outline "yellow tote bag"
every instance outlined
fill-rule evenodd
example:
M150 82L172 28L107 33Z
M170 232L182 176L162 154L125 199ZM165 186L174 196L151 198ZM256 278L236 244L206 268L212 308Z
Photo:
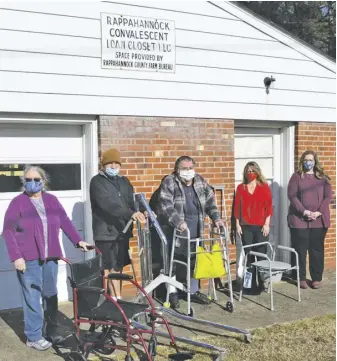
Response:
M197 246L196 252L196 265L194 271L194 279L209 279L221 277L225 275L226 271L223 263L222 254L222 250L219 244L215 243L212 247L212 251L207 251L203 246Z

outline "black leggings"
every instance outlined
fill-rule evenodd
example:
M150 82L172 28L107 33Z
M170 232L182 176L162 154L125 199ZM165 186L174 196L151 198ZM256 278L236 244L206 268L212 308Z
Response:
M262 226L250 225L243 225L242 227L241 225L242 231L242 242L243 246L245 246L268 241L268 236L264 236L261 231L262 230ZM254 247L246 249L245 250L246 255L248 252L252 250L256 252L262 253L266 253L267 249L266 245L262 245ZM247 265L254 261L255 257L249 257Z
M268 236L264 236L261 231L263 226L249 225L241 225L242 231L242 242L243 246L250 245L262 242L268 241ZM254 266L251 270L253 274L252 277L252 289L253 291L258 289L263 290L264 286L259 273L256 276L256 269ZM265 254L267 250L267 245L259 245L261 246L252 247L244 250L246 255L249 251L253 251ZM249 267L251 263L255 261L255 256L250 256L247 260L247 266ZM257 257L257 260L261 260L261 258ZM257 280L258 277L258 282Z

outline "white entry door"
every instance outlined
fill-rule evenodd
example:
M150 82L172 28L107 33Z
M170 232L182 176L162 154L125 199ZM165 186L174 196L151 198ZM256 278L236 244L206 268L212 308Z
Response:
M44 168L50 177L50 193L56 195L79 232L83 234L84 228L84 217L83 136L83 130L81 125L33 124L21 123L23 124L0 124L0 232L2 232L4 215L11 200L20 193L21 184L20 178L23 174L23 169L26 164L40 165ZM19 285L13 266L8 259L7 250L3 239L0 235L0 310L21 307L21 298ZM59 301L68 300L70 295L67 283L67 270L65 264L60 261L58 283ZM60 230L60 238L65 256L73 261L79 261L84 259L83 253L74 247L64 234Z
M281 174L281 129L249 128L241 127L243 128L235 128L235 180L236 186L242 182L243 174L243 170L247 162L254 161L258 163L271 188L273 200L273 216L271 221L270 242L274 244L279 244L280 238L280 196Z

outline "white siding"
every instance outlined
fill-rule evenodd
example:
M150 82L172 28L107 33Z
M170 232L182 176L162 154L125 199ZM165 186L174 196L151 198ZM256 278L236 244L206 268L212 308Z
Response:
M132 5L109 2L63 3L45 1L37 3L29 2L0 2L0 111L50 113L134 115L192 117L207 117L242 119L302 121L335 121L335 74L308 57L251 26L237 17L208 3L168 2L143 2ZM175 20L176 31L176 74L155 73L102 69L100 63L100 12ZM277 78L268 96L265 92L263 78L271 75Z

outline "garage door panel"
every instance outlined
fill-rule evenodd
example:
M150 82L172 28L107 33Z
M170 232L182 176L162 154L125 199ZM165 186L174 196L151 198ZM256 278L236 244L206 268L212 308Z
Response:
M23 123L10 125L0 124L0 162L18 162L29 163L39 161L39 163L44 163L53 162L64 163L81 162L83 153L82 148L82 128L78 126L62 125L45 125L27 124Z
M70 198L62 198L62 204L69 218L79 233L82 238L84 234L84 203L82 197L72 197ZM77 262L84 259L84 254L79 249L75 248L72 242L68 238L65 233L60 230L60 235L61 245L64 256L73 262Z
M4 289L5 291L6 297L0 297L0 309L6 308L10 308L21 307L22 302L21 299L21 291L19 286L19 282L17 278L16 272L11 270L12 271L0 271L0 288L3 295Z

